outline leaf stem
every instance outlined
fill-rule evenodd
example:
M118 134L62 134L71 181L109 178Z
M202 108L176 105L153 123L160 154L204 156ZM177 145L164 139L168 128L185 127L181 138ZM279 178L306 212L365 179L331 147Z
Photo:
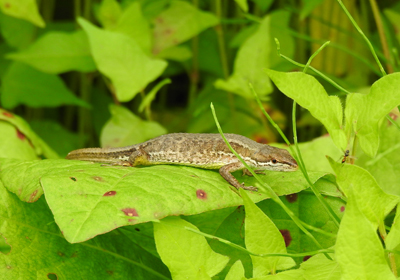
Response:
M369 47L372 54L377 63L380 70L383 76L387 75L382 65L379 60L375 51L371 43L358 25L354 19L348 11L344 5L341 0L337 0L337 1L348 17L356 29L364 39Z
M254 256L263 257L281 256L288 257L302 257L314 255L322 253L326 254L330 253L334 253L334 250L328 249L323 249L309 252L299 253L275 253L257 254L252 252L241 246L231 242L228 240L224 239L211 235L202 232L189 227L183 227L187 230L203 236L210 239L216 240L227 245L236 249Z

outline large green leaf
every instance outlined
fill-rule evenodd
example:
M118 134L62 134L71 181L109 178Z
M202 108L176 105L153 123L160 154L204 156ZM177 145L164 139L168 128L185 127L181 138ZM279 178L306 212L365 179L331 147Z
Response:
M246 212L245 233L245 238L246 248L250 251L257 254L276 253L280 253L284 254L287 253L284 239L281 233L269 217L262 212L247 195L245 191L241 190L239 191L243 199ZM251 256L253 263L253 277L260 277L269 274L275 274L277 270L287 270L295 265L294 259L287 257L263 257Z
M384 217L396 206L400 199L399 197L385 193L379 186L373 176L366 170L360 167L354 165L338 163L329 158L330 163L336 174L337 178L337 183L340 187L341 191L347 196L350 191L352 191L358 195L353 199L357 201L358 208L373 225L377 227L379 223L383 221Z
M347 145L346 137L344 131L340 128L342 127L343 109L340 100L337 96L329 96L321 84L313 77L307 74L300 72L284 73L271 70L267 70L267 74L282 93L296 101L301 106L307 109L317 119L325 126L337 147L345 150Z
M38 8L35 0L0 0L0 8L3 13L14 17L23 19L31 22L36 25L40 27L45 27L45 23L44 21L38 12Z
M166 129L156 122L152 121L144 121L124 107L115 105L110 105L111 118L105 125L102 130L100 142L103 147L121 147L140 143L167 133Z
M355 197L362 196L357 190L349 189L347 193L348 201L345 213L340 225L335 248L335 253L336 259L340 266L343 280L349 279L388 279L397 279L390 270L389 266L385 258L385 253L376 231L376 229L369 220L363 213L361 209L360 200ZM377 199L368 193L369 197Z
M221 271L229 261L228 257L215 253L209 246L204 236L186 230L185 227L198 230L195 226L186 221L180 219L176 217L170 217L158 222L153 223L154 227L154 237L156 242L157 250L163 261L168 267L174 280L185 279L208 279Z
M99 29L81 17L77 20L87 34L89 38L92 54L99 70L105 75L110 78L113 83L118 100L124 102L131 100L136 94L142 90L152 81L161 75L167 65L165 61L148 57L135 40L128 36L120 33Z
M256 32L243 43L238 52L235 61L233 74L226 80L218 79L215 83L215 87L238 94L246 98L253 98L253 94L249 87L249 83L252 83L255 90L261 97L264 97L273 90L270 80L265 76L264 69L270 67L270 53L271 39L269 35L270 31L270 16L266 16L262 21Z
M65 239L55 223L51 212L43 198L35 203L28 204L19 200L15 195L7 192L0 182L0 238L5 238L7 243L11 247L11 251L7 254L0 253L0 279L117 279L169 279L169 273L158 257L151 255L139 245L132 242L126 237L116 232L110 233L81 244L70 244Z
M68 241L74 243L83 241L121 226L134 224L157 220L170 215L191 215L222 208L241 205L242 200L235 190L215 171L182 166L162 165L139 168L108 166L86 162L63 160L49 160L29 162L12 162L3 160L2 175L1 179L7 189L18 194L21 199L27 201L35 201L41 192L39 181L57 223L60 227ZM261 177L280 195L297 192L308 186L300 172L290 172L285 174L272 171ZM261 188L259 192L249 193L250 197L256 202L268 198ZM254 178L244 178L245 185L259 186L254 183ZM311 173L311 180L315 181L323 174Z
M168 9L161 12L154 20L154 33L153 31L154 40L153 53L157 54L168 48L179 44L195 36L205 29L218 24L218 18L214 15L208 12L204 12L196 8L188 2L182 1L172 0Z
M364 94L354 93L347 96L345 113L346 119L346 129L348 133L353 132L355 133L359 141L360 146L366 154L373 158L376 154L379 146L379 125L383 118L394 108L400 104L400 73L393 73L381 78L372 85L369 94Z
M14 60L23 62L39 70L47 73L56 74L74 70L85 72L94 71L96 67L90 53L88 41L85 33L81 30L73 33L55 32L48 32L29 47L26 49L16 53L9 53L6 57Z
M33 107L54 107L64 105L76 105L88 107L89 105L77 97L66 87L61 78L55 75L44 73L34 69L27 65L20 62L13 62L3 77L1 100L3 107L8 108L14 108L20 104L24 104Z

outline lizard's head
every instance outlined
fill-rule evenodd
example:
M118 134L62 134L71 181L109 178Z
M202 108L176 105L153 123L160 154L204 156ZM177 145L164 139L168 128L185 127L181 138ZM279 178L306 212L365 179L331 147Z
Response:
M258 164L259 168L267 170L280 171L296 171L298 168L297 162L290 154L287 150L282 149L266 145L263 146L258 152L254 154L254 158Z

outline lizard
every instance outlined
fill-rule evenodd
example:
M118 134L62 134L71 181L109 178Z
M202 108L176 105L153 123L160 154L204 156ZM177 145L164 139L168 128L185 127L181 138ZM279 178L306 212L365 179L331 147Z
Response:
M172 133L160 136L141 143L125 147L115 148L85 148L72 151L67 155L66 159L108 163L113 165L132 166L144 166L164 164L169 164L189 166L206 169L218 169L221 176L229 183L237 189L241 188L249 190L257 191L257 188L250 186L245 186L238 181L231 173L238 170L243 170L244 174L251 175L251 174L229 149L220 134L204 133ZM248 165L255 169L257 173L262 173L263 170L282 171L294 171L298 169L297 163L288 151L265 144L258 143L242 135L232 134L225 134L228 141L233 148L243 159Z

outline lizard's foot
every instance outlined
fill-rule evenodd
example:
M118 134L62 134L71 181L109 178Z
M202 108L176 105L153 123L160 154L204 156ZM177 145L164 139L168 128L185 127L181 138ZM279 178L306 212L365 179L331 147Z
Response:
M249 186L245 186L243 182L240 187L241 188L245 190L256 191L258 191L258 188L257 187Z
M243 173L242 176L246 175L249 176L253 176L248 169L243 169ZM262 171L264 170L254 170L256 174L261 174L265 175L266 174Z

